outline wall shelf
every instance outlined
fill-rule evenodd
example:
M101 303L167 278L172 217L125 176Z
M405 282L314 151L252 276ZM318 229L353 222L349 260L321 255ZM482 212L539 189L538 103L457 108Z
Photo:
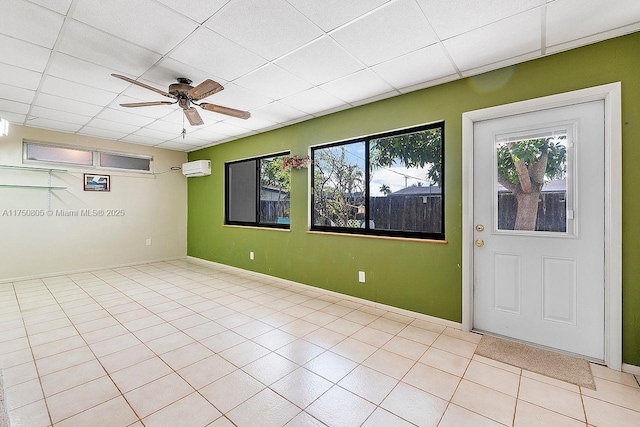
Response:
M68 170L60 169L42 168L22 166L6 165L0 165L0 169L20 170L31 171L37 171L42 172L53 173L57 172L60 173L64 173L68 172Z
M62 190L67 189L67 187L51 186L46 186L28 185L24 185L4 184L0 184L0 188L10 188L31 189L37 189L58 190Z
M47 203L48 209L51 209L51 191L58 190L66 190L68 187L58 186L52 186L51 183L53 173L66 173L69 171L61 169L41 168L24 166L4 165L0 165L0 169L9 170L13 170L29 172L42 172L47 173L47 181L46 185L32 185L10 184L0 184L0 188L26 189L47 190Z

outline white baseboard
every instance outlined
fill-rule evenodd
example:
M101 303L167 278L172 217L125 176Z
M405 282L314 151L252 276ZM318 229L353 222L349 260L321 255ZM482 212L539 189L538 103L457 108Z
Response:
M622 363L622 371L628 373L635 375L640 375L640 366L633 365L624 363Z
M95 266L90 268L53 272L28 276L18 277L14 278L0 279L0 284L30 280L41 278L53 277L57 276L74 274L118 268L129 267L139 265L170 261L181 260L186 258L183 256L174 257L136 262L102 266Z
M449 327L456 329L461 329L461 323L456 322L396 307L348 295L301 283L279 278L262 273L246 270L241 268L206 260L190 256L187 256L187 260L204 265L223 267L252 274L261 277L272 279L276 279L292 286L300 287L304 289L326 294L336 297L398 314L411 317Z

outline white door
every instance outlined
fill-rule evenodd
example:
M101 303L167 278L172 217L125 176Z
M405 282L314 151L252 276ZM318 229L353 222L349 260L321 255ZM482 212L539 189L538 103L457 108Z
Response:
M488 332L604 361L604 101L595 101L479 122L474 124L474 249L474 329Z

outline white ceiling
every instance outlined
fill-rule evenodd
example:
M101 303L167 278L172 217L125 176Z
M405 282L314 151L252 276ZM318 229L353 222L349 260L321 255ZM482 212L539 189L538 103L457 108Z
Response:
M0 15L0 116L18 124L178 150L189 151L272 129L344 109L640 30L640 0L189 0L2 0ZM123 74L163 90L178 77L187 77L197 84L210 77L225 86L224 91L207 98L209 102L252 112L250 120L242 120L199 109L206 125L193 127L186 122L186 138L181 137L183 114L177 105L126 109L119 103L164 100L163 96L109 76L113 73Z

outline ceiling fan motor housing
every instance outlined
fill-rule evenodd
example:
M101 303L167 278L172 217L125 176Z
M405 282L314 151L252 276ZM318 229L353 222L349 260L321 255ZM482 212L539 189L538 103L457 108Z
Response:
M189 84L185 82L187 82L191 83L191 81L187 79L178 79L180 80L184 80L184 81L177 83L171 84L169 87L169 93L178 97L182 96L186 96L189 91L194 88Z

